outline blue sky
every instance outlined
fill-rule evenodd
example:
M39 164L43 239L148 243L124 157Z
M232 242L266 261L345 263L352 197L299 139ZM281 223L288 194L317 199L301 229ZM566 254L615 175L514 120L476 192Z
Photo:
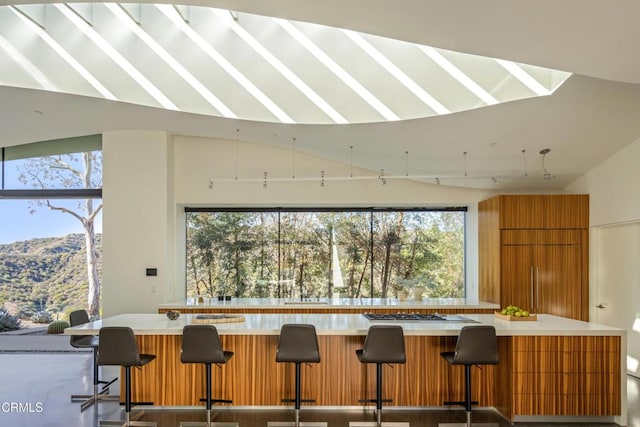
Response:
M9 243L40 237L59 237L74 233L82 233L83 229L81 223L71 215L56 211L51 211L45 207L35 206L35 213L31 215L28 200L0 200L0 244ZM101 233L102 227L102 217L100 213L95 225L96 231ZM73 207L77 201L54 201L68 207Z
M37 206L34 202L32 209L28 200L14 200L0 199L0 244L9 243L41 237L60 237L73 233L82 233L83 229L81 224L76 218L69 214L56 211L52 211L45 207ZM20 183L17 177L19 172L17 168L21 161L6 161L5 166L5 189L19 189L30 188ZM54 200L51 204L60 205L81 212L74 208L78 201L70 200ZM95 224L95 232L102 233L102 216L100 212ZM30 214L31 209L36 213ZM98 200L93 205L97 206Z

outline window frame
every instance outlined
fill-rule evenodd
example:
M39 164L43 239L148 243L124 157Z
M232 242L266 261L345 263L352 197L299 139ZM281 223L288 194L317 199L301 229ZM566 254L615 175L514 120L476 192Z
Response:
M467 206L429 207L195 207L185 206L185 245L184 249L185 263L185 298L188 293L187 272L186 268L187 262L188 222L187 218L189 213L261 213L278 213L278 232L280 236L281 213L290 213L357 212L364 212L369 213L369 247L373 259L374 237L373 230L375 213L394 212L463 212L463 216L462 233L463 231L462 252L463 259L462 268L463 283L462 285L463 297L466 298L467 290L467 255L466 251L467 239L467 214L469 210ZM369 296L370 300L374 298L374 265L372 258L369 266ZM280 256L278 256L278 277L281 278ZM278 244L279 253L282 245ZM278 295L280 293L278 285Z

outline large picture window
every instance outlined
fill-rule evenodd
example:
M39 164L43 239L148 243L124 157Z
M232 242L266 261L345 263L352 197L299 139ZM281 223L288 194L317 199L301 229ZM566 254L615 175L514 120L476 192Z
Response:
M308 209L266 210L223 210L187 208L186 265L187 297L210 296L307 298L329 297L338 293L346 297L390 297L403 287L424 286L429 297L463 297L465 293L464 254L465 208L440 210L392 209L312 210Z
M70 312L77 309L85 309L91 317L99 317L101 310L101 218L102 156L100 135L49 141L0 148L0 217L4 219L0 226L0 306L24 320L45 323L53 319L65 319Z

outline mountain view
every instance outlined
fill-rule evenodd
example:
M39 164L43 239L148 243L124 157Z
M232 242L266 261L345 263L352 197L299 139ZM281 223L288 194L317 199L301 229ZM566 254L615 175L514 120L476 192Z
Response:
M47 311L55 318L66 319L70 312L76 309L86 309L88 288L87 281L85 243L84 234L71 234L58 238L39 238L7 244L0 244L0 307L5 306L11 313L28 320L36 311ZM96 234L98 253L101 253L101 234ZM101 259L98 257L99 268L101 272Z

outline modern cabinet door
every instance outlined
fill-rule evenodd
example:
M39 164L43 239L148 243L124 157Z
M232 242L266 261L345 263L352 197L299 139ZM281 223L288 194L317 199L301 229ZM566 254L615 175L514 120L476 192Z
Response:
M521 245L502 245L501 277L503 286L501 296L501 306L516 305L533 313L551 314L565 317L581 319L581 282L581 246L574 244L547 245L541 244L525 244Z
M533 245L503 245L501 257L501 272L502 290L500 296L500 304L503 308L509 305L515 305L534 314L534 276Z
M542 245L534 247L534 286L536 293L535 310L539 313L551 314L559 316L580 319L582 303L581 279L581 249L579 245Z

